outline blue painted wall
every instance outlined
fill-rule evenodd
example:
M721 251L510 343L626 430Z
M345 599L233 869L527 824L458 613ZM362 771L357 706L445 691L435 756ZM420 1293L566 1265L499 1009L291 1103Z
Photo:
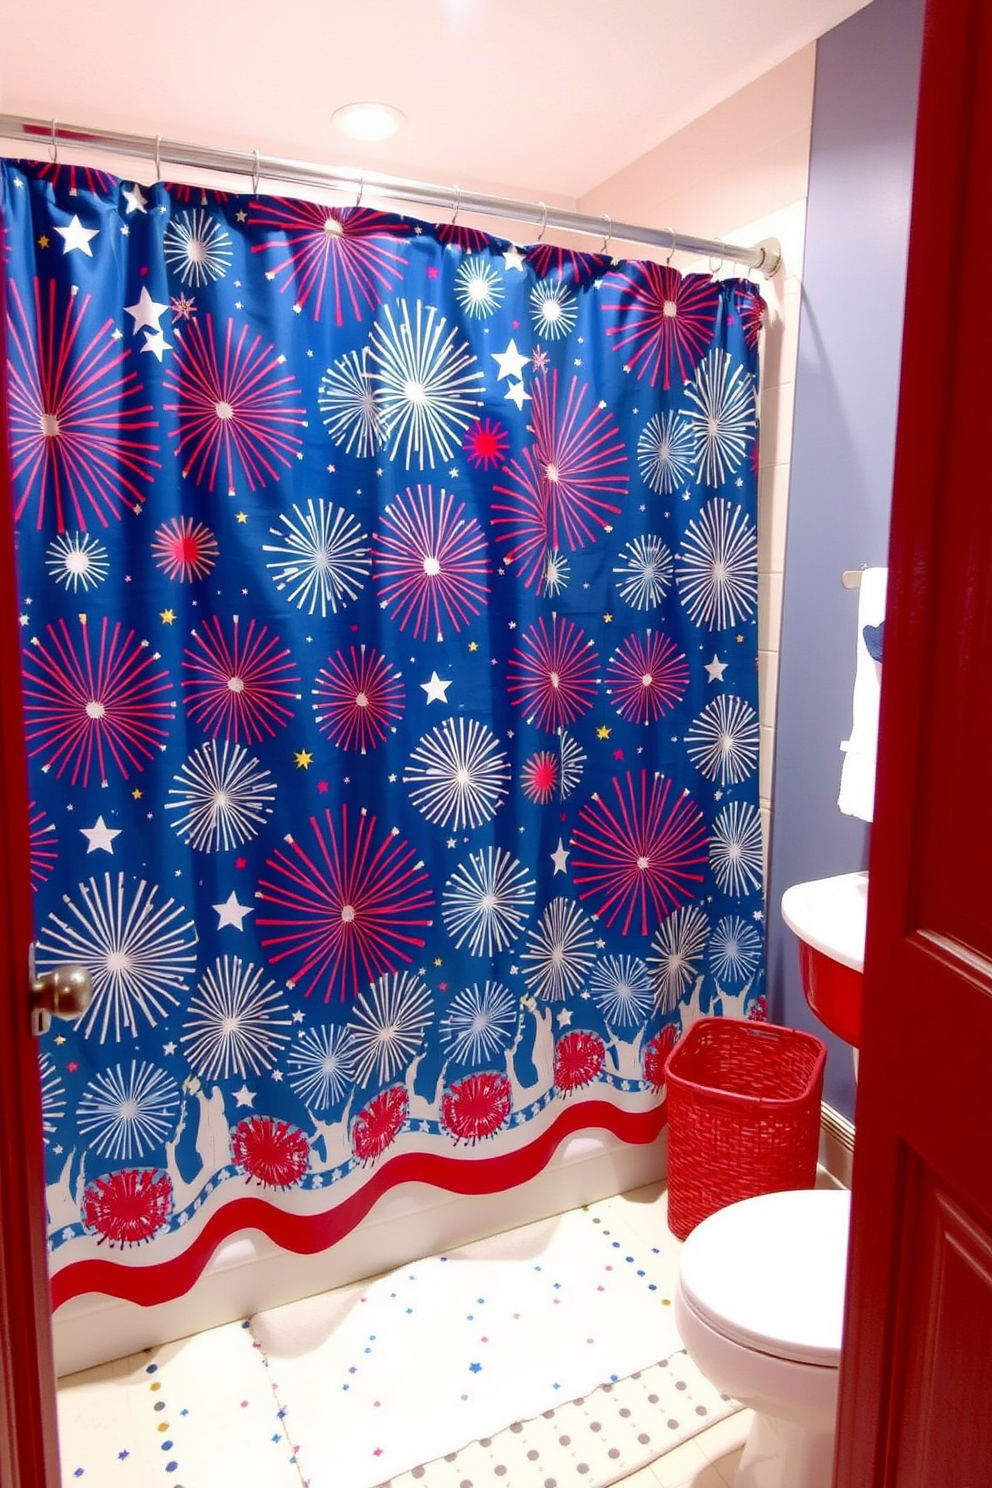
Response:
M858 595L841 587L842 571L886 563L898 392L923 0L876 0L820 40L817 54L781 645L768 916L769 1016L775 1021L817 1032L827 1040L829 1051L824 1099L853 1120L855 1090L851 1050L819 1025L806 1005L800 984L795 938L780 919L781 896L790 884L866 867L870 827L837 808L842 758L838 744L850 735Z

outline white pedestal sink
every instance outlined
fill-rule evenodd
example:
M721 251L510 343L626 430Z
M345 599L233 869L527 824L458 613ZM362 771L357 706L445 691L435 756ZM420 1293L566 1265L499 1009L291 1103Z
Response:
M857 872L793 885L782 895L782 917L799 939L800 971L808 1005L828 1029L857 1049L860 1044L860 1031L868 884L868 872Z

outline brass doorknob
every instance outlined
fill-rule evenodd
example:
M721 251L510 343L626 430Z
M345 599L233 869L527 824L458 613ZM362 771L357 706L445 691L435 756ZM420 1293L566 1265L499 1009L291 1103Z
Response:
M92 986L88 972L83 966L64 964L31 979L29 996L33 1030L36 1035L47 1033L53 1016L67 1020L74 1020L83 1014L89 1006L92 998Z

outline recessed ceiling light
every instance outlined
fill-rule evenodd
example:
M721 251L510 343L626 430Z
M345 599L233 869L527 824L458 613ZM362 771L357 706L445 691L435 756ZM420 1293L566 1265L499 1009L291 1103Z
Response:
M387 139L394 135L406 121L404 115L396 108L381 103L363 102L340 107L332 116L332 124L341 132L351 138L368 142Z

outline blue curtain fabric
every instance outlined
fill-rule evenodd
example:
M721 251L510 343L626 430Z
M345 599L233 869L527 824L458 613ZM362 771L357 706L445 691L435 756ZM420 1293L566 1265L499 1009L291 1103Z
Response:
M41 1041L52 1267L57 1300L93 1288L154 1302L186 1286L222 1236L249 1222L291 1248L312 1251L346 1232L392 1182L418 1180L493 1192L533 1176L567 1132L594 1125L643 1143L663 1125L664 1059L686 1022L700 1012L763 1016L762 854L757 789L757 355L763 304L752 283L504 240L364 208L122 181L78 167L4 162L2 179L7 421L17 543L38 968L82 962L94 982L91 1007Z

